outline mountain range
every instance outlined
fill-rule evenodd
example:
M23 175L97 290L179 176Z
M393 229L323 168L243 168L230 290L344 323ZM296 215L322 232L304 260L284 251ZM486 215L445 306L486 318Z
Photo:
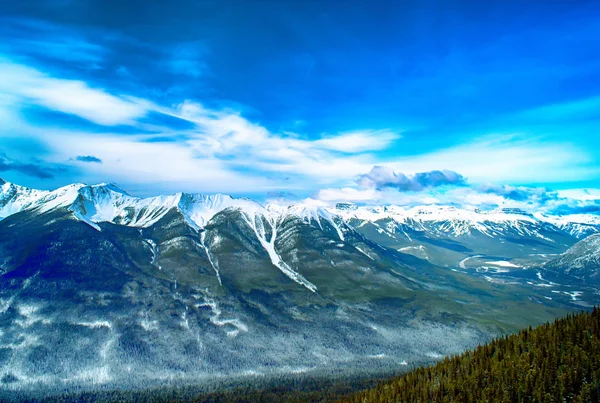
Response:
M597 285L580 284L585 273L546 280L561 266L560 259L586 250L573 245L600 232L600 217L593 215L550 216L509 209L482 211L445 206L360 206L344 203L326 208L309 204L266 205L247 199L221 195L179 194L146 198L133 197L112 184L93 185L75 184L52 191L31 189L0 180L0 383L12 390L59 390L63 388L136 387L173 382L216 382L220 380L287 374L381 373L433 361L476 345L497 335L549 320L564 313L594 304L599 298Z

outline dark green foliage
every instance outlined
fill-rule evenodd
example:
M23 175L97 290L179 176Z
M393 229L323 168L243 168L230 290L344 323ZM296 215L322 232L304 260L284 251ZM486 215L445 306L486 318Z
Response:
M598 402L600 394L600 309L595 309L590 313L571 315L540 326L534 329L528 328L515 335L503 337L459 356L447 358L433 366L421 368L379 384L374 388L343 399L339 402L357 403L374 402Z

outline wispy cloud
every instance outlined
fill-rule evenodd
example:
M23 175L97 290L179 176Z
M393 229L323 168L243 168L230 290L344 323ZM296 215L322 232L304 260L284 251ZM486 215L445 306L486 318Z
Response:
M5 54L18 55L22 58L33 60L37 59L54 60L63 63L67 62L85 68L97 68L99 63L103 62L108 50L102 46L91 42L77 32L64 27L60 27L44 21L31 19L0 17L0 38L4 38L0 43L0 52Z
M566 141L547 141L542 137L523 134L498 134L483 137L468 143L410 157L404 157L386 165L403 172L415 172L446 169L459 172L473 182L516 183L549 183L575 181L596 178L600 171L589 151Z
M389 190L426 191L442 186L463 185L467 176L472 183L546 183L581 180L597 176L598 170L589 152L566 142L550 142L541 137L507 134L480 137L463 144L411 156L395 157L392 151L403 141L400 132L379 128L326 133L317 137L301 133L275 132L259 122L250 120L231 107L219 109L191 100L171 105L161 105L149 100L120 94L82 81L53 76L39 69L5 59L0 61L0 73L5 79L0 84L0 113L33 105L76 116L107 128L88 132L64 128L46 129L41 121L21 122L20 131L46 145L51 152L47 160L55 163L98 162L94 164L78 164L83 181L106 180L145 187L149 193L158 189L235 192L244 192L261 189L324 189L317 195L321 200L347 199L364 201L400 197ZM476 192L449 192L474 204L518 201L523 189L495 188L491 186ZM450 196L423 194L429 201L446 199ZM114 125L125 125L132 128L125 134L117 132ZM404 200L414 196L403 195Z
M208 66L205 61L205 58L208 52L208 48L202 42L192 42L190 43L183 43L179 44L173 48L167 58L167 62L168 67L173 73L194 78L200 77L208 72Z
M0 83L0 91L14 97L15 101L23 104L32 103L54 110L75 115L95 123L103 125L132 124L136 118L143 117L149 108L141 102L131 97L121 97L113 95L102 89L90 87L87 83L80 81L55 78L29 67L0 60L0 75L3 79Z
M327 181L347 179L366 170L373 165L374 157L367 152L373 150L372 146L359 147L358 144L374 144L379 148L398 136L386 130L376 130L328 135L326 139L311 139L292 133L273 133L260 124L252 122L235 112L228 110L211 110L195 102L186 101L173 110L163 110L164 113L170 113L193 122L198 126L198 130L187 133L191 137L185 142L200 157L212 157L222 159L231 167L237 169L255 169L269 172L289 174ZM347 148L340 145L349 139L353 142Z
M568 120L571 122L578 120L591 118L594 119L599 119L598 111L600 110L600 96L585 98L552 104L524 111L520 113L515 117L518 119L529 119L534 120L539 123L542 122L554 122L562 120Z
M387 148L395 141L401 138L401 134L386 130L368 130L340 134L335 136L327 136L314 142L315 146L323 149L348 153L357 153L382 150Z

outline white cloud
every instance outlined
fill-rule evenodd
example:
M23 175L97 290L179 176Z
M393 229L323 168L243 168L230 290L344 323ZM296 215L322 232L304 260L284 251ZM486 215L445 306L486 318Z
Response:
M361 201L374 201L379 199L382 197L382 193L374 189L365 189L361 190L353 188L328 188L318 191L315 199L327 202L335 202L350 201L354 202Z
M35 69L17 64L0 62L0 91L10 95L27 103L31 103L58 111L75 115L96 123L104 125L131 124L137 118L144 116L148 108L134 99L112 95L101 89L92 88L82 81L53 78Z
M465 176L472 183L546 183L584 180L597 177L600 172L594 165L588 152L566 142L547 142L522 135L500 135L483 137L472 142L419 155L383 160L377 157L377 152L388 149L401 135L387 130L367 130L328 134L316 139L293 133L273 133L259 123L250 121L236 111L208 109L198 102L188 101L172 107L158 106L149 101L114 95L80 81L55 78L32 68L0 60L0 116L10 117L13 126L18 123L21 132L46 143L54 154L48 157L48 161L63 163L74 155L94 155L103 160L103 164L88 164L82 176L132 184L137 183L190 190L239 192L278 188L323 188L315 198L323 202L348 200L416 203L418 198L424 202L454 201L473 205L514 203L498 195L466 190L456 190L444 193L430 191L412 194L372 189L356 189L351 186L359 175L367 173L376 165L386 165L413 178L414 173L451 170ZM196 128L174 132L166 127L152 126L153 130L160 129L157 137L182 136L177 142L149 143L147 135L96 134L58 130L48 131L32 122L15 122L14 109L29 103L76 115L102 125L130 124L141 129L149 126L136 121L150 111L170 115L195 123Z
M494 135L485 137L473 142L416 156L401 158L386 164L401 172L420 172L430 170L450 170L458 172L473 182L521 183L546 183L576 181L595 178L600 172L593 164L588 152L571 144L563 142L545 142L539 139L521 135Z
M375 161L374 155L364 153L374 147L364 146L365 150L359 149L358 144L365 144L370 135L371 142L379 147L393 137L399 137L387 131L371 131L352 134L349 138L347 133L329 136L325 144L323 139L316 140L304 139L297 135L288 133L284 135L272 133L263 126L249 121L235 112L210 110L199 104L188 101L180 105L174 110L161 110L161 112L180 117L196 123L201 129L191 134L192 138L186 143L200 155L227 160L229 165L238 169L251 168L269 172L305 176L317 182L347 181L371 167ZM338 155L341 144L349 139L354 142L345 150L356 149L351 155Z
M600 200L600 189L591 189L574 189L562 190L556 191L560 197L568 198L581 201L591 201Z
M353 202L361 204L374 205L394 205L409 206L434 204L447 205L453 204L473 208L485 206L518 207L524 204L510 200L498 195L480 192L471 188L458 188L442 190L431 189L422 191L401 192L396 190L386 190L343 188L328 188L318 191L315 195L315 199L329 205L339 202Z
M52 140L47 144L54 152L51 162L67 161L71 155L81 155L93 149L94 155L102 160L103 164L89 164L85 166L84 180L91 183L106 181L115 182L122 185L143 186L151 193L162 191L185 191L224 192L234 190L244 192L254 191L270 185L269 181L258 176L250 176L230 170L221 160L213 158L196 158L193 149L177 143L152 143L138 142L136 136L126 137L115 135L97 135L93 137L93 145L90 144L90 136L63 131L54 133Z
M395 172L391 167L376 165L367 173L360 175L357 182L361 187L382 189L380 188L393 188L404 191L415 190L421 190L440 186L457 185L461 185L465 184L465 178L460 174L449 170L423 172L407 175L400 172Z
M363 190L352 188L329 188L318 191L310 202L324 206L331 206L340 202L350 202L367 205L396 205L410 207L422 205L452 205L471 210L476 209L517 208L532 213L561 214L600 214L600 190L592 189L570 191L555 191L538 188L530 188L520 187L519 190L528 197L511 198L511 194L491 193L476 184L471 187L461 187L446 189L431 189L413 192L404 192L388 190L377 190L371 189Z
M382 150L390 146L395 141L402 137L397 133L386 130L368 130L354 132L344 133L334 136L328 136L313 142L314 146L328 150L337 151L348 153L356 153Z
M534 109L527 110L521 113L517 114L517 118L522 119L533 119L538 122L543 121L555 121L563 119L570 119L570 120L597 116L597 112L600 107L600 97L596 96L595 97L585 98L567 102L552 104Z

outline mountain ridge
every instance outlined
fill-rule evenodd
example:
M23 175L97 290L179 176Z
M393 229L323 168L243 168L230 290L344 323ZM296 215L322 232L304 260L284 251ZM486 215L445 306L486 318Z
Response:
M149 227L172 208L178 208L188 218L191 225L200 229L217 212L230 208L242 209L250 215L276 216L295 215L307 221L324 219L333 223L337 219L346 222L353 220L359 226L369 222L374 223L384 220L391 220L400 228L404 225L417 230L449 233L457 237L468 236L475 232L490 237L498 236L508 228L521 235L532 235L544 239L539 228L543 227L560 232L564 232L579 239L591 234L600 232L600 216L590 214L584 215L554 216L537 213L533 214L517 209L502 208L482 211L478 209L467 210L452 206L432 205L405 207L392 205L382 206L356 206L346 202L328 207L302 203L288 205L264 204L245 198L237 198L224 194L179 193L141 198L133 196L112 184L103 183L96 185L72 184L50 191L32 189L5 182L1 184L0 201L0 219L26 209L49 208L69 204L76 217L96 227L91 223L106 222L137 227Z
M415 363L428 362L463 350L491 337L571 311L579 302L567 295L541 294L545 289L492 281L458 265L488 244L510 254L519 247L521 257L533 252L564 252L576 239L561 233L549 241L509 232L497 240L478 232L460 237L442 233L447 222L404 228L410 240L398 229L396 220L376 220L363 225L354 218L345 219L330 209L312 205L276 206L223 196L180 194L139 199L106 184L92 185L75 184L52 191L39 191L5 183L0 190L0 210L5 216L0 222L0 377L10 389L45 387L49 382L56 387L111 385L118 387L160 383L167 379L183 381L200 377L271 375L289 372L329 371L352 366L358 371L380 371ZM405 245L423 245L424 258L406 252ZM537 275L518 266L518 274ZM482 262L500 260L494 254ZM586 301L594 296L583 289Z

